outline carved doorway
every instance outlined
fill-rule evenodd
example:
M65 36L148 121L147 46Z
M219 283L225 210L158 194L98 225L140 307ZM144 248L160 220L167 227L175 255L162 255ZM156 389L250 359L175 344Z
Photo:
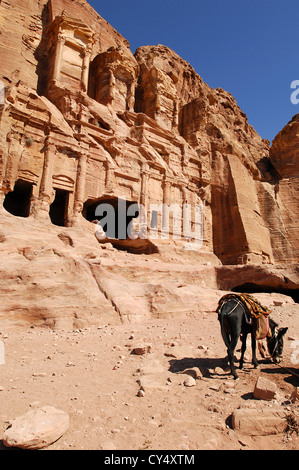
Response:
M68 211L69 196L69 192L65 190L61 189L55 189L54 187L55 191L55 198L53 202L50 207L50 211L49 213L51 221L54 225L61 226L66 226Z

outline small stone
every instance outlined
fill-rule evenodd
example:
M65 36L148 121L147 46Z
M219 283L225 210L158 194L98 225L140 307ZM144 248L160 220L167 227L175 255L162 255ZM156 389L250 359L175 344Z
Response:
M221 386L221 384L216 384L212 385L208 388L214 391L218 391L217 392L220 390Z
M151 350L151 346L149 345L145 345L147 346L140 346L133 348L132 353L132 354L139 355L143 355L150 352Z
M200 379L204 376L203 375L198 367L194 367L192 368L188 368L181 372L183 374L189 375L195 379Z
M138 397L144 397L145 395L145 391L142 389L140 389L137 394Z
M170 349L171 350L167 350L164 354L166 357L170 357L177 358L177 356L176 352Z
M196 385L196 381L193 376L188 375L186 379L183 381L185 382L183 382L186 387L192 387Z

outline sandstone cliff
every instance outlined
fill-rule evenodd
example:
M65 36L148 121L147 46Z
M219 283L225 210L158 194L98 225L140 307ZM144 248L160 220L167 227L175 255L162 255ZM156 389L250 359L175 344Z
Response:
M0 77L5 87L5 101L0 107L0 186L1 216L3 221L2 252L8 253L2 273L9 281L3 292L5 299L4 317L35 316L39 318L57 318L52 310L55 302L59 303L59 312L68 311L70 318L77 318L82 305L88 304L89 317L96 315L98 304L103 305L98 314L126 318L155 315L170 314L172 309L189 314L196 312L196 304L186 307L186 298L198 293L203 296L209 286L213 289L213 307L218 294L217 290L256 285L261 289L293 292L298 286L298 207L297 116L278 134L271 147L254 130L232 96L224 90L210 88L188 63L164 45L140 47L133 55L126 40L83 0L8 0L0 3ZM117 280L85 259L105 259L110 250L112 263L108 270L113 271L118 264L113 247L135 253L158 253L156 259L170 264L164 267L164 278L177 279L179 283L189 281L173 264L187 264L195 288L185 290L155 281L140 283L125 269L113 274L123 276ZM119 200L126 201L125 209L139 207L138 229L134 240L115 234L114 239L103 238L101 247L94 236L95 208L109 204L120 213ZM68 272L72 273L69 287L75 294L66 308L63 285ZM191 207L189 232L183 236L184 205ZM126 300L118 297L114 287L122 282L126 290ZM27 301L14 303L19 284ZM52 269L56 274L52 292L48 282ZM42 234L36 245L30 241L36 230ZM93 300L80 286L90 283ZM202 207L203 224L198 221L196 207ZM22 259L22 275L17 274L16 266ZM41 271L43 280L40 286L36 277ZM174 206L179 207L179 214L167 209ZM22 224L26 226L26 235L20 236ZM111 249L105 251L105 242L112 242ZM200 225L200 240L194 235ZM47 303L49 288L53 295ZM13 236L13 225L19 235ZM48 269L42 267L46 258ZM152 275L156 274L153 262Z

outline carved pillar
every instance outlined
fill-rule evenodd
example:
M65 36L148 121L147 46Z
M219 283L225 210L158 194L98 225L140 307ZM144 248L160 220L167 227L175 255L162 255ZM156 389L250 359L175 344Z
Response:
M112 163L108 161L106 162L105 163L106 176L105 185L105 192L108 193L113 193L113 191L115 187L115 179L114 168L113 163Z
M52 176L55 156L56 152L56 148L55 144L48 141L45 145L44 152L44 162L42 175L40 185L40 198L50 200L52 196L53 187L52 186Z
M18 176L18 170L19 164L24 148L20 140L20 134L18 128L20 128L20 125L15 125L13 130L10 131L7 135L7 141L8 145L6 155L3 154L2 178L2 188L5 194L13 190L16 181Z
M178 129L179 119L179 100L175 100L174 103L173 117L173 121L172 126L174 130L177 129Z
M133 112L134 111L135 99L135 95L136 83L134 79L129 86L128 88L127 101L127 108L128 110Z
M147 227L148 229L147 222L147 193L148 187L149 171L149 167L147 163L143 163L143 166L141 172L141 181L140 204L140 238L147 238Z
M110 67L109 72L109 103L112 103L115 98L116 81L115 78L113 70Z
M55 156L56 152L56 148L55 144L47 140L44 147L44 162L42 174L39 189L39 193L38 198L33 196L32 201L32 207L31 211L34 216L38 218L49 219L49 210L54 194L52 183L52 179Z
M83 208L85 195L86 175L87 168L88 154L86 153L81 154L81 155L78 160L77 173L77 178L75 194L74 203L74 216L75 216L82 212Z
M57 38L57 44L54 59L54 64L53 79L55 80L59 80L61 65L63 51L63 47L65 43L65 39L60 33Z
M81 79L82 86L84 91L87 91L88 86L89 70L90 60L91 54L90 50L86 49L83 53L83 63Z
M170 192L171 186L170 182L165 180L163 190L163 198L162 219L162 238L169 238L169 216L170 196Z

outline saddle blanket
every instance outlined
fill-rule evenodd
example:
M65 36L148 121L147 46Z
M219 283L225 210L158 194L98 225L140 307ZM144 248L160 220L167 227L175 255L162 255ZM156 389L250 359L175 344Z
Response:
M241 302L249 319L248 323L251 323L256 339L259 340L264 339L268 335L269 331L269 314L272 312L268 308L264 306L255 298L251 295L246 293L240 294L226 294L220 299L218 303L217 312L221 309L222 305L227 301L233 299Z

